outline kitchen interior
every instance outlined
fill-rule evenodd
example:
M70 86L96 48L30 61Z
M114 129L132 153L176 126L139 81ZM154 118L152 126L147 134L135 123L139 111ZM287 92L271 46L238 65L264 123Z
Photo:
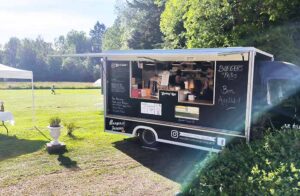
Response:
M154 100L159 100L159 90L170 91L174 91L178 92L178 103L204 104L210 105L214 104L215 67L215 62L204 61L190 62L161 62L139 61L131 61L131 98Z

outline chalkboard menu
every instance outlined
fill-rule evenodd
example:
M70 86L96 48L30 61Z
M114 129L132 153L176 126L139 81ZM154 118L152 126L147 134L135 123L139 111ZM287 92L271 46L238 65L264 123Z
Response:
M216 73L217 83L216 81L215 103L215 107L219 112L219 119L218 125L226 129L238 131L244 130L245 124L244 125L245 120L246 104L247 93L248 71L248 62L217 62Z
M217 69L217 75L218 81L217 86L218 96L216 100L217 104L224 108L226 110L234 110L238 108L240 104L243 100L243 98L246 92L247 78L248 69L245 64L240 62L236 63L220 62L218 62Z
M129 71L129 62L110 62L107 68L107 72L109 73L107 78L108 80L108 94L107 98L108 102L108 108L109 112L116 114L126 114L127 112L131 107L130 101L129 98L129 78L130 80Z

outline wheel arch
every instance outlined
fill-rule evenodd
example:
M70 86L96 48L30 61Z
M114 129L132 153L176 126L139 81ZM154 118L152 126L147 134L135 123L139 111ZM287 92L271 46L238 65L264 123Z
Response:
M139 125L137 126L133 129L133 134L132 132L133 136L137 136L138 131L141 129L146 129L152 132L153 132L153 133L155 136L156 142L158 140L158 136L156 131L152 128L148 126Z

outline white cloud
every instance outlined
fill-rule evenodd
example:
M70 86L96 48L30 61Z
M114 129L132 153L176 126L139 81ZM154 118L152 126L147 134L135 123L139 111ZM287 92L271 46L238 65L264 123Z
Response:
M93 26L94 20L88 17L81 16L75 15L71 15L62 13L44 12L39 13L39 12L22 13L4 12L0 12L0 29L0 36L4 34L11 34L11 36L24 37L30 37L32 38L38 35L42 35L46 39L52 39L46 41L53 41L53 38L61 34L64 34L72 29L87 31ZM54 35L52 36L48 34Z
M82 4L80 5L87 4L93 5L98 4L114 4L114 0L0 0L0 8L12 8L32 6L33 7L37 5L40 6L45 6L54 5L58 6L64 4L62 5L67 5L71 6L74 4Z
M109 26L113 23L114 17L114 12L113 8L114 0L38 0L0 0L0 44L6 43L10 37L15 36L22 38L28 37L31 38L36 38L39 34L47 41L52 41L60 35L64 35L72 29L88 32L93 26L97 20L104 23Z

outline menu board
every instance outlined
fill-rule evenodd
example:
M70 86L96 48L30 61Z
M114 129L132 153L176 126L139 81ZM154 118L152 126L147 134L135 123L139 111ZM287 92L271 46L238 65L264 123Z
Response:
M216 100L217 104L221 106L226 110L235 110L241 102L245 91L244 91L246 86L244 86L245 82L242 81L246 78L244 74L246 67L243 63L228 64L219 62L217 68L217 72L218 80L219 80L217 88L218 92L218 96Z
M108 103L108 108L109 112L116 114L122 115L127 113L127 111L131 109L131 106L129 98L129 63L127 62L111 62L107 68L108 73L108 97L107 95Z
M217 116L219 121L216 124L224 129L239 131L244 130L245 124L245 119L247 96L248 70L248 62L238 61L240 62L217 62L216 73L216 81L215 104L215 109L219 111L214 115Z

